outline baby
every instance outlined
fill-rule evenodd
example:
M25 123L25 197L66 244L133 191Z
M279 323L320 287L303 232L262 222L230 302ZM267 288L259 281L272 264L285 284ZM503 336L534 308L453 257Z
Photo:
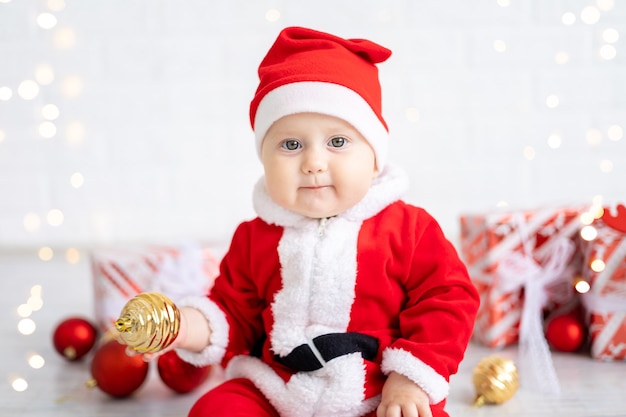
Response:
M424 210L401 201L409 182L401 170L386 164L389 134L381 109L381 95L377 65L392 55L390 50L364 39L346 39L304 28L284 28L259 66L260 83L250 107L250 117L264 174L254 189L253 201L258 217L238 225L220 268L220 274L208 295L187 298L178 304L181 311L181 330L170 348L176 348L182 359L197 365L224 364L227 380L202 396L191 409L189 416L342 416L413 417L448 416L444 409L451 375L456 372L470 338L479 298L452 244L444 236L437 222Z

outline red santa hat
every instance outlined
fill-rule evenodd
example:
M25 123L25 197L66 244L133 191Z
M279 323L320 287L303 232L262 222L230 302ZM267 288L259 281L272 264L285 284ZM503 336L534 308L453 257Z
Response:
M257 151L259 155L263 138L273 123L286 115L305 112L315 112L340 118L351 124L368 140L374 151L378 168L382 170L387 156L388 142L388 128L382 114L381 91L376 64L385 61L391 54L391 50L364 39L344 39L330 34L299 27L288 27L281 32L258 68L260 83L250 106L250 121L255 134Z

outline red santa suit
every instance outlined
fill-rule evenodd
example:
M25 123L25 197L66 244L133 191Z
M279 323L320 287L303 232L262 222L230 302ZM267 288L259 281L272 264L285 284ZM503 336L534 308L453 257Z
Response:
M181 305L192 306L203 312L212 328L211 344L200 353L178 352L186 361L199 365L221 363L225 365L227 378L245 378L257 387L281 416L361 416L375 412L386 375L393 371L408 377L428 393L434 416L447 416L443 408L448 391L450 375L456 372L470 338L479 301L477 294L453 246L444 236L437 222L422 209L405 203L400 199L407 188L407 177L396 168L386 167L363 199L348 211L327 219L312 219L289 211L275 204L267 194L263 180L259 181L254 191L254 205L259 217L238 227L221 265L221 273L208 297L187 298ZM373 352L353 351L326 359L318 342L328 336L333 351L334 335L361 335L376 342ZM304 347L320 361L319 369L301 371L285 365L282 359ZM260 343L260 354L249 354Z

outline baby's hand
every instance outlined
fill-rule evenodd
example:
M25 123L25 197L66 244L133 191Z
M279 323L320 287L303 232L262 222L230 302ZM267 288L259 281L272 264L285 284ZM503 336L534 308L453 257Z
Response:
M129 356L134 356L141 355L143 360L146 362L149 362L154 360L165 353L175 348L171 345L166 348L160 351L156 352L140 352L136 350L130 346L126 346L125 353Z
M184 307L180 309L180 325L178 334L172 343L164 349L154 352L148 352L142 353L127 345L126 352L129 356L141 355L145 361L152 361L165 353L174 349L183 349L193 351L200 351L206 347L209 343L211 332L210 328L205 318L198 310L188 307Z
M395 372L391 372L383 387L381 402L377 410L377 417L432 417L428 396L420 387L408 378Z

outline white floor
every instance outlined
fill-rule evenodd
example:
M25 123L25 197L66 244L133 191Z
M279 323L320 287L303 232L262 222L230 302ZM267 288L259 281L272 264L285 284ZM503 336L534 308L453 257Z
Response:
M153 368L147 383L129 399L113 400L96 389L88 389L83 385L89 378L89 357L78 363L68 363L53 350L51 339L53 329L58 322L72 315L93 317L92 306L91 275L88 254L83 252L79 261L73 264L66 261L64 252L57 253L51 261L40 261L36 251L12 252L0 252L0 326L0 417L61 416L184 416L196 398L219 379L218 372L200 389L188 395L175 395L161 383ZM495 353L516 360L516 348L510 348L497 352L472 344L458 374L451 380L451 392L447 408L451 416L587 417L626 416L626 362L611 363L599 362L580 354L553 354L563 393L559 399L533 392L529 387L522 387L509 402L496 406L472 407L474 392L471 381L473 367L484 357ZM18 313L18 307L28 301L34 286L41 286L43 305L29 316L36 327L33 333L24 336L18 329L18 324L23 318ZM45 361L43 367L35 368L29 364L29 359L39 354Z

